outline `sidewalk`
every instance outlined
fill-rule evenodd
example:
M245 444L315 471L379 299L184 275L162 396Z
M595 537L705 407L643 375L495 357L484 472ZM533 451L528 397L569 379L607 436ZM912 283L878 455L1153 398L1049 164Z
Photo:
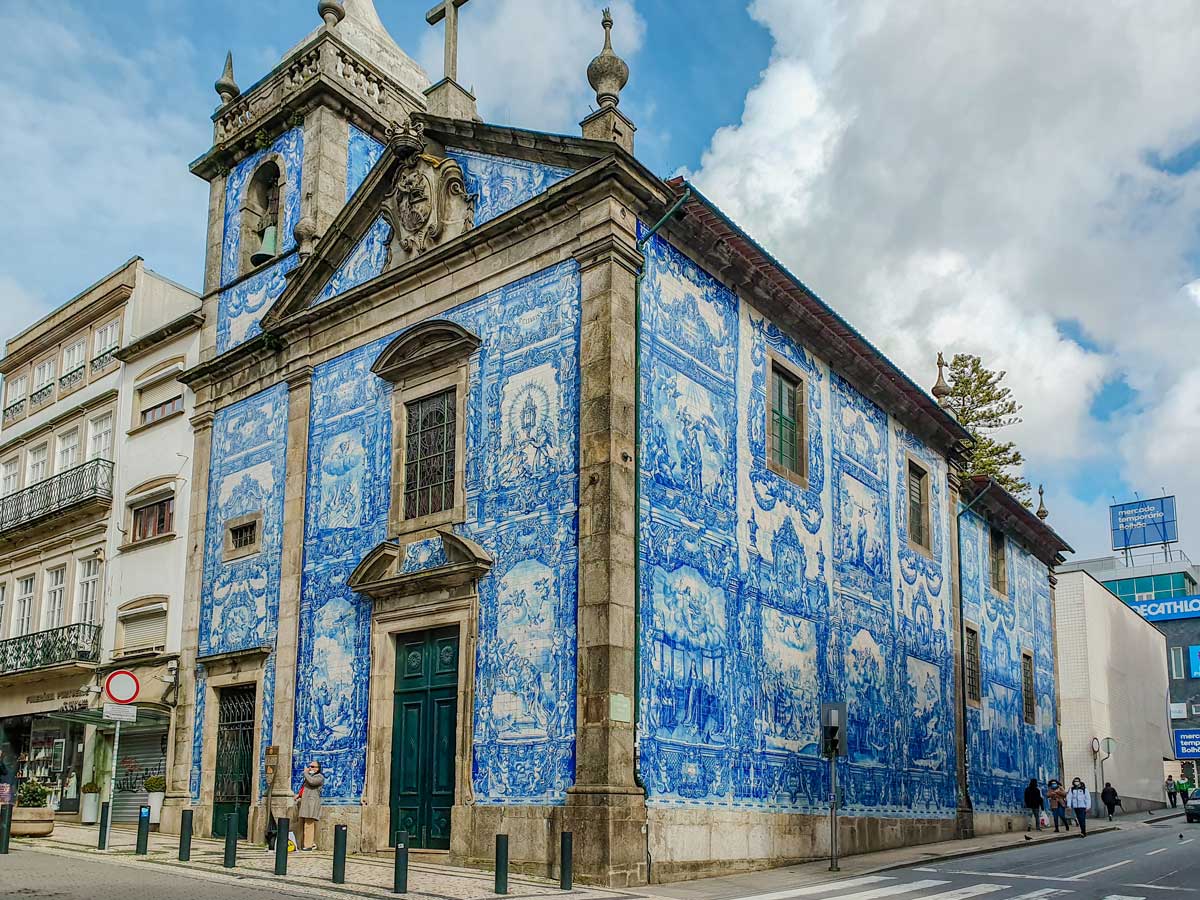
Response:
M117 828L111 830L108 851L97 851L97 828L56 823L53 834L45 838L13 838L13 848L24 847L117 858L134 865L157 865L183 868L217 879L231 877L279 884L284 879L290 888L301 886L335 896L392 897L393 867L391 857L369 856L347 856L346 881L342 886L332 884L332 852L292 852L288 858L288 875L274 876L274 852L257 845L239 841L236 869L223 868L224 841L193 838L190 862L178 862L178 836L154 833L149 836L147 857L135 857L136 832ZM495 897L493 873L410 860L407 894L446 900L490 900ZM549 895L566 900L605 900L630 895L615 891L580 886L568 893L559 889L556 882L509 873L509 896L536 898Z

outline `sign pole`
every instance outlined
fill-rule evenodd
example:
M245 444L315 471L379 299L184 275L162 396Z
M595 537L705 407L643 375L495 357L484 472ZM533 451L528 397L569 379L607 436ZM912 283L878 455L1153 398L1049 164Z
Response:
M119 720L114 723L114 734L112 759L110 769L110 810L112 809L115 802L115 782L119 749L121 723ZM107 848L111 832L111 825L112 815L110 811L110 816L105 824L105 839L104 843Z
M835 872L840 871L838 863L838 836L837 813L838 802L837 767L837 754L831 754L830 761L831 795L830 805L831 827L831 862L829 870Z

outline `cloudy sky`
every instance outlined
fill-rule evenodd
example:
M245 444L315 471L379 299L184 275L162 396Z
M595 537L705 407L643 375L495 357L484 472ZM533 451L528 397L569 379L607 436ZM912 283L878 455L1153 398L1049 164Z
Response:
M660 175L684 173L923 385L931 384L936 350L973 352L1006 371L1025 418L1011 433L1028 456L1027 477L1045 484L1053 523L1084 556L1107 553L1106 506L1114 498L1178 493L1184 546L1200 560L1200 470L1192 463L1200 437L1200 333L1200 103L1200 7L1191 0L1080 2L853 0L614 0L615 44L633 71L621 105L637 124L638 155ZM162 273L194 288L200 283L206 186L185 169L211 143L212 86L229 47L243 88L263 75L318 22L314 0L46 0L0 0L10 46L0 65L0 153L7 215L0 219L0 336L11 334L135 254ZM572 134L590 106L584 68L600 44L598 0L474 0L461 11L460 82L475 87L484 120ZM430 0L376 0L381 16L399 43L437 78L441 70L441 31L423 23Z

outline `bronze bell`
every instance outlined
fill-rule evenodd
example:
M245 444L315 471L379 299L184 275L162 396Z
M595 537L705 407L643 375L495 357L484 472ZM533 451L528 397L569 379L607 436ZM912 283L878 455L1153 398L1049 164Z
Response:
M252 255L250 261L253 266L259 266L273 259L277 253L277 227L273 224L267 226L263 232L259 250Z

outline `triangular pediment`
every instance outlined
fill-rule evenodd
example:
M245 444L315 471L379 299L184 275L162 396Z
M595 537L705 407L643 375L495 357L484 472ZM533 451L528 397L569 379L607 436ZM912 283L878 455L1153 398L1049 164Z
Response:
M438 528L432 536L404 541L389 540L378 545L366 554L350 576L348 586L353 590L379 600L413 595L438 588L473 582L490 570L493 558L477 543L447 528Z
M432 250L461 238L469 232L523 204L592 164L620 151L613 144L422 115L392 129L383 154L292 276L285 290L261 322L265 330L410 263Z

